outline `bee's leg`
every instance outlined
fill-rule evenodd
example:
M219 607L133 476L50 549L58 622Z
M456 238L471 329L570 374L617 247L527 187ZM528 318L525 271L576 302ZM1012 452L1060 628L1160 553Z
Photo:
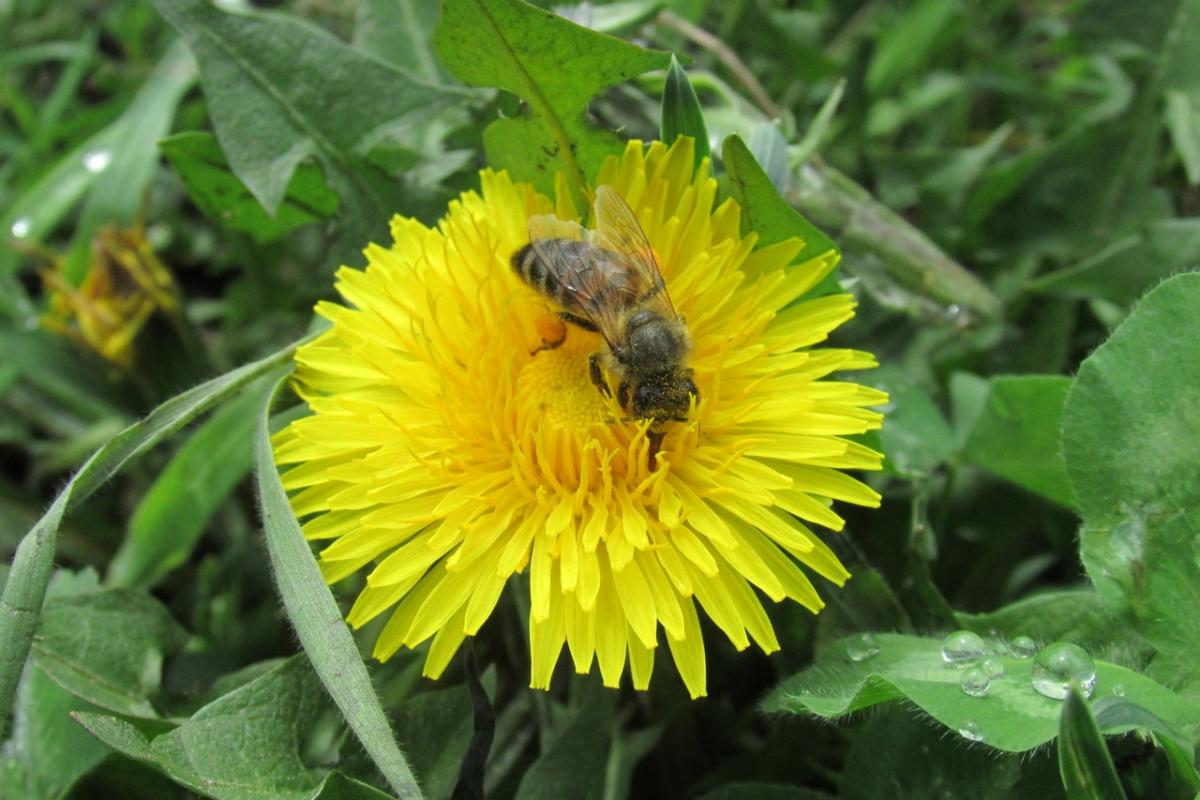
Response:
M628 410L629 393L630 389L628 381L622 381L618 387L617 398L618 404L624 409Z
M586 318L568 311L562 311L558 313L558 317L564 321L573 324L582 329L595 333L599 332L599 328L590 320Z
M611 397L611 391L604 377L601 367L601 354L597 352L592 354L589 358L589 373L591 380L601 394L606 397Z

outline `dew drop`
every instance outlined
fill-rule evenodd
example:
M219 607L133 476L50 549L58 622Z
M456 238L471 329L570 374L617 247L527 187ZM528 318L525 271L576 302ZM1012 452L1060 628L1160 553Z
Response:
M870 658L876 655L880 652L880 645L875 635L870 633L864 633L854 638L847 646L847 654L851 661L860 662Z
M971 721L965 721L957 730L960 736L974 742L982 742L984 739L982 732L977 724Z
M960 630L946 636L942 645L942 656L945 664L958 666L973 663L983 657L987 653L986 643L978 634L965 630Z
M963 692L974 697L983 697L988 694L990 679L983 669L976 667L971 667L964 672L960 684Z
M1071 685L1075 685L1085 697L1091 697L1096 683L1096 671L1094 663L1090 656L1080 647L1071 643L1057 642L1044 647L1036 656L1032 670L1032 685L1036 692L1050 698L1061 700L1067 697Z
M1037 645L1030 637L1021 635L1014 638L1010 644L1010 649L1015 657L1023 660L1031 658L1037 653Z
M1000 658L994 657L987 657L980 665L985 675L991 680L1002 677L1005 673L1005 667L1003 662Z
M31 227L31 222L30 218L26 216L22 216L13 222L10 230L12 235L17 238L24 238L29 234Z
M83 163L87 171L95 174L101 172L107 168L111 162L111 152L108 150L89 151L83 158Z
M1118 684L1113 687L1112 692L1114 696L1120 697L1124 697L1126 694L1126 687L1122 684Z

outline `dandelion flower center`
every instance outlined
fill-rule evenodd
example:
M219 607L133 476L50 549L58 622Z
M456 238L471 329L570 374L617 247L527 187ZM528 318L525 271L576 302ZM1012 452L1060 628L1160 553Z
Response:
M522 367L518 376L516 394L521 406L541 414L549 427L573 431L585 431L596 425L612 421L614 409L601 394L590 378L588 357L599 348L599 337L577 329L568 329L566 339L560 347L541 351Z

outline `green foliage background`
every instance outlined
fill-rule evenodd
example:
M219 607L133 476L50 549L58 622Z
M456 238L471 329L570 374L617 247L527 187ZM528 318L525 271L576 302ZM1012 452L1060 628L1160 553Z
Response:
M0 553L0 787L0 798L135 798L623 797L788 798L1195 797L1200 713L1200 331L1200 0L1021 2L1017 0L731 0L641 0L546 7L510 0L287 2L269 9L191 0L55 3L11 0L0 5ZM861 305L837 343L873 351L884 366L867 378L892 394L884 430L871 442L887 454L881 511L848 511L847 531L829 540L855 577L817 619L788 605L770 608L784 650L771 658L709 641L709 699L691 702L665 663L648 693L614 692L560 669L549 694L528 690L520 592L505 600L473 650L437 684L419 679L419 653L374 665L341 621L355 578L327 590L292 517L265 443L290 412L270 402L337 264L356 264L394 212L431 221L491 163L548 189L557 170L576 192L624 137L695 135L764 242L801 234L816 255L835 245L843 255L836 279ZM179 282L183 314L150 322L130 368L117 368L38 323L47 299L38 273L51 262L76 285L93 269L92 240L105 225L137 226ZM1008 647L1016 637L1080 643L1098 662L1095 695L1055 701L1031 691L1030 665ZM1006 670L984 699L966 695L940 657L941 635L962 627L983 634ZM880 652L855 661L870 633Z

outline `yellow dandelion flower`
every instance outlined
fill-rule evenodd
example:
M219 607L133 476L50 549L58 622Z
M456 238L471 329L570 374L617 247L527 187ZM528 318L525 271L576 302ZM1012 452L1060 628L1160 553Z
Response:
M63 274L67 260L60 259L57 269L43 273L43 280L50 292L47 312L41 321L46 328L74 339L113 363L127 368L133 363L135 339L155 313L177 314L179 307L175 285L169 270L150 248L139 228L122 229L105 227L99 230L92 243L92 256L87 275L77 288Z
M755 250L755 237L740 234L740 208L730 199L719 204L707 161L694 171L694 144L683 138L673 145L630 143L621 158L610 158L596 178L629 202L657 255L673 302L686 319L693 339L692 365L700 399L689 422L670 424L653 465L646 425L626 422L589 379L588 355L600 348L600 337L572 327L563 347L537 352L551 307L510 268L510 257L528 242L528 218L539 213L579 220L562 180L554 202L501 172L483 171L481 192L463 194L435 229L399 216L392 223L393 246L367 248L368 268L338 272L338 289L351 307L323 302L317 309L333 326L297 354L296 385L313 412L279 433L274 450L306 537L328 541L319 558L330 583L369 566L365 587L347 617L355 627L389 611L373 653L381 660L431 639L423 673L439 677L464 639L479 632L512 575L529 569L531 686L546 689L564 644L581 674L597 662L605 685L618 686L627 660L635 688L647 688L656 649L664 640L692 697L707 691L699 609L741 650L752 640L767 653L780 647L756 589L774 602L793 599L816 613L824 604L802 566L839 585L850 575L809 524L841 529L831 499L877 507L879 495L841 469L878 469L882 456L847 437L880 427L883 392L827 377L876 365L870 354L844 349L809 349L854 314L854 299L844 294L801 300L835 265L833 253L793 267L803 243L798 238Z

